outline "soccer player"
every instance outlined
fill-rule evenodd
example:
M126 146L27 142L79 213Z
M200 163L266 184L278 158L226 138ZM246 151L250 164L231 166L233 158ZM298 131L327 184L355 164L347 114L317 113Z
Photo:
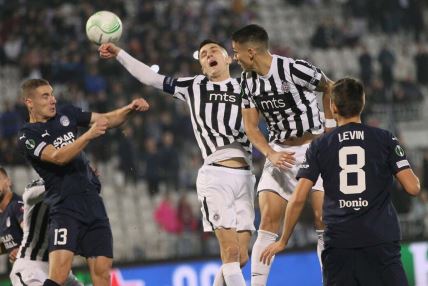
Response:
M82 151L91 140L104 134L107 129L119 126L126 121L129 115L135 111L144 111L148 109L148 103L142 98L133 100L129 105L107 113L84 112L80 109L71 105L65 106L57 110L55 97L51 85L45 79L30 79L23 82L21 86L21 92L26 106L29 112L29 122L22 127L19 134L19 146L22 152L33 167L44 181L46 189L45 202L49 207L49 224L48 228L49 246L49 278L42 285L63 285L69 274L74 254L86 256L92 280L94 285L109 285L109 273L112 263L112 236L110 224L107 215L100 193L101 186L85 155ZM90 126L89 130L77 137L78 126L85 127Z
M404 152L397 139L388 131L362 124L360 116L366 102L362 84L358 80L351 78L343 78L333 85L331 109L340 127L313 141L306 154L306 162L302 164L297 176L299 180L285 213L284 230L279 241L266 248L260 259L268 264L274 254L284 249L300 215L307 196L319 175L323 176L325 193L323 212L326 226L325 239L325 249L322 253L324 285L404 286L408 284L400 259L400 231L397 213L391 201L390 191L394 176L401 184L406 192L415 196L421 191L419 181L413 172Z
M10 273L10 278L12 285L17 286L27 285L30 286L38 286L43 284L48 277L48 272L49 268L48 261L48 238L47 234L48 216L48 207L43 201L45 190L43 179L34 180L34 181L26 187L22 197L24 205L23 226L23 239L20 245L16 260ZM81 286L82 284L70 273L64 285L67 286Z
M12 183L6 171L3 167L0 167L0 236L2 247L1 251L8 254L10 263L15 261L19 246L23 236L22 226L23 214L23 205L22 198L18 195L12 192L11 189Z
M331 82L320 69L305 61L288 58L270 54L268 48L269 41L267 32L260 26L252 24L244 27L234 33L232 37L232 42L235 60L240 64L243 70L242 89L242 111L245 129L250 140L266 157L264 168L257 188L261 215L261 220L256 241L253 245L251 263L252 272L251 285L256 286L266 285L271 265L265 265L259 261L260 255L266 246L276 241L287 203L296 184L295 176L310 142L325 131L314 91L323 91L323 106L328 106ZM311 197L315 220L315 226L318 236L318 253L319 259L323 246L322 203L323 199L322 184L321 180L315 184ZM259 111L263 115L268 125L269 133L269 144L259 128ZM326 127L335 127L335 123L328 108L324 108L327 123Z
M195 137L204 159L204 164L198 172L197 185L198 198L202 206L204 231L209 232L214 231L219 242L223 265L214 282L215 286L224 284L223 277L226 285L240 286L246 285L240 267L248 261L248 246L254 226L254 215L253 196L255 180L250 170L250 143L244 132L240 108L240 85L238 80L230 77L229 65L232 61L226 50L220 43L210 40L205 40L199 46L199 61L201 65L203 74L185 78L173 78L155 73L145 64L136 60L124 51L112 44L105 44L100 47L100 56L104 58L116 57L119 62L135 77L144 84L152 86L170 94L175 98L186 102L189 107Z

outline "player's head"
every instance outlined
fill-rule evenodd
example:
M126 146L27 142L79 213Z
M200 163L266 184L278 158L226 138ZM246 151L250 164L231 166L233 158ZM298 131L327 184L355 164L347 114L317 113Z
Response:
M47 80L41 79L29 79L24 81L21 85L21 94L25 104L30 114L30 120L45 121L55 116L56 112L56 100L53 94L53 90L51 86Z
M3 167L0 167L0 202L3 200L4 196L7 192L11 191L11 188L12 184L10 179L6 171Z
M360 115L364 107L365 102L365 98L364 89L362 84L359 80L352 78L347 77L339 80L335 82L332 88L331 99L331 110L335 116L339 116L343 118L348 118L355 117Z
M202 41L199 47L198 51L198 55L199 61L201 65L202 71L209 79L216 77L225 73L229 74L229 66L232 61L231 57L229 56L225 47L220 43L209 39L205 39L207 40Z
M268 52L269 44L269 39L268 35L266 31L263 27L253 24L244 27L237 31L233 33L232 38L232 43L234 55L234 59L238 62L245 71L249 71L254 70L254 62L257 61L259 55L263 55Z

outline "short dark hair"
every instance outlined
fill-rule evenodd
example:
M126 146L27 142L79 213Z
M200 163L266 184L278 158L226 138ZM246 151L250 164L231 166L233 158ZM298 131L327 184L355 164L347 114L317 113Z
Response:
M8 177L7 171L4 169L6 168L0 167L0 174L1 172L4 176Z
M41 86L50 85L50 84L47 80L43 79L26 79L21 85L21 96L24 98L28 97L29 94L35 89Z
M199 47L198 51L199 53L202 48L203 47L208 44L215 44L219 46L227 51L226 47L224 45L217 41L209 39L206 39L202 41L199 46Z
M269 43L269 39L268 34L264 28L258 25L254 24L250 24L234 32L232 36L232 39L234 42L241 43L253 42L262 43L265 47L267 50Z
M358 80L354 78L346 77L335 82L332 89L331 97L333 102L337 106L339 115L345 118L349 118L361 114L364 107L364 88L362 83Z

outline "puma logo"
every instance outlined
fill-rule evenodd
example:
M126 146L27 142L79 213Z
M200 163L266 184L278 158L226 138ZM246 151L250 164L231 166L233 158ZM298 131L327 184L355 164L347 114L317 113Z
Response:
M45 133L41 135L42 137L43 138L47 136L51 136L50 135L46 129L45 132Z

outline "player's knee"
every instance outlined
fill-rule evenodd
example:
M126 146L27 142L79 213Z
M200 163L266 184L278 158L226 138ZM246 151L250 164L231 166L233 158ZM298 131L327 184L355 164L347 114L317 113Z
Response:
M240 267L243 268L246 264L248 262L249 258L248 252L245 250L246 251L241 251L240 256Z
M238 261L238 260L240 257L240 255L239 246L235 245L230 245L226 247L224 251L225 257L227 260L227 262Z
M259 229L261 229L267 231L276 233L278 231L279 225L279 221L276 217L269 214L267 214L262 216Z
M93 279L99 282L103 282L110 281L110 271L107 269L101 269L103 270L94 271L94 275ZM103 285L105 284L101 284L99 285Z

